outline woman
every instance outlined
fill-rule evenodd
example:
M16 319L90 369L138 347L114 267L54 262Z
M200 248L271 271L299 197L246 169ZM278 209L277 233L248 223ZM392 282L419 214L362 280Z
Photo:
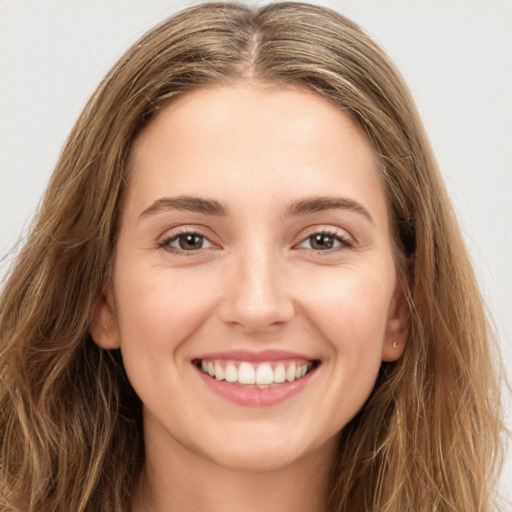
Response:
M112 69L93 96L71 134L53 176L33 230L9 278L1 300L1 357L2 507L7 510L145 511L233 509L367 511L491 510L499 453L499 390L483 306L451 208L415 108L403 81L382 51L350 21L329 10L304 4L284 3L253 9L235 4L206 4L181 12L147 34Z

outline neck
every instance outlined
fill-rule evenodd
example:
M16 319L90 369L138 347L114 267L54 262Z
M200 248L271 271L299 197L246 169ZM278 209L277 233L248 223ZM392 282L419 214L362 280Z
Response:
M290 465L265 471L261 470L256 471L236 469L221 466L177 443L169 450L160 446L146 445L146 461L144 470L134 494L131 512L197 512L207 510L211 512L259 512L263 510L267 512L327 512L328 485L332 463L335 439L329 445L301 458Z

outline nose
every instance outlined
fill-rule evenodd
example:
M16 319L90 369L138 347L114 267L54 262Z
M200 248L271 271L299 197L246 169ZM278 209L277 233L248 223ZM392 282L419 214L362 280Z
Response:
M225 287L222 294L223 298L219 308L219 314L222 321L231 326L250 333L260 333L271 332L287 324L295 314L293 302L289 294L277 257L268 250L262 249L258 251L251 250L248 254L239 255L233 262L227 275L228 279L224 280Z

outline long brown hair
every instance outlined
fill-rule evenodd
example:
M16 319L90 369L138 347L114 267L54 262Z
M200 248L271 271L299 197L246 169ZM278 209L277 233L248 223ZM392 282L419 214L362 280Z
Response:
M452 209L413 101L404 82L385 54L353 22L326 8L298 3L277 3L254 9L240 4L210 3L183 10L142 37L118 62L101 83L73 128L53 175L30 234L13 267L0 300L0 509L7 511L40 512L120 512L128 509L130 493L144 463L140 402L127 380L118 351L103 351L90 339L89 326L96 296L108 282L115 242L119 202L128 177L130 149L134 140L155 112L180 95L207 84L249 80L306 86L335 103L358 124L376 149L394 231L397 267L408 288L411 330L404 356L397 363L383 364L374 392L358 415L343 430L336 464L332 473L331 511L490 511L500 458L499 377L484 307Z

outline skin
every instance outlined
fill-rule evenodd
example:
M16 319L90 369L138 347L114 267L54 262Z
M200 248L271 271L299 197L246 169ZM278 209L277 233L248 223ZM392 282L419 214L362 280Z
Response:
M91 331L96 342L105 349L120 348L129 379L144 405L146 467L134 497L133 510L180 511L308 511L325 509L328 473L340 429L358 412L370 394L382 361L394 361L402 355L408 328L402 288L397 281L385 193L378 175L378 161L365 136L345 114L321 96L299 87L285 88L258 83L208 87L194 91L171 103L154 118L135 143L132 158L132 172L123 203L111 285L95 313ZM200 378L192 360L202 353L238 349L256 351L270 348L299 352L321 363L302 391L281 403L266 407L247 407L231 403L213 393ZM160 198L190 196L215 200L225 206L226 216L158 206ZM291 204L316 197L342 197L359 208L332 208L286 215ZM201 234L198 250L180 249L180 231ZM311 235L324 232L334 248L325 250L312 242Z

